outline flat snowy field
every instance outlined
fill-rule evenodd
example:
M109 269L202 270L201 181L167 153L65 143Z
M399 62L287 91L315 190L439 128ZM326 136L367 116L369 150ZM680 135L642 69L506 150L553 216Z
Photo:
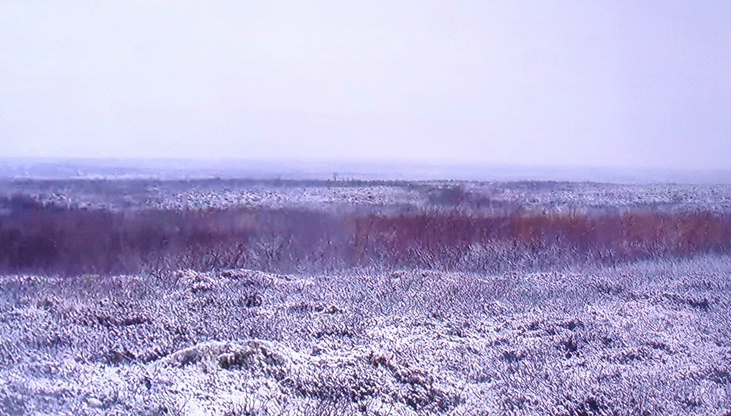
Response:
M494 414L731 414L731 257L717 255L678 260L655 260L604 268L583 267L562 272L485 275L413 270L389 272L354 272L331 275L280 275L248 270L208 272L180 271L157 276L83 276L68 279L17 274L0 278L0 413L9 414L349 415Z
M649 184L617 184L570 182L543 182L527 181L505 182L431 181L291 181L220 179L164 181L139 179L135 180L10 180L0 178L0 197L15 194L26 194L45 204L103 209L201 209L256 208L277 209L286 208L327 209L339 206L381 210L387 207L409 207L419 209L456 204L474 211L489 209L518 207L529 210L603 209L648 209L668 211L684 211L731 212L731 185ZM458 194L444 200L450 190L459 190Z

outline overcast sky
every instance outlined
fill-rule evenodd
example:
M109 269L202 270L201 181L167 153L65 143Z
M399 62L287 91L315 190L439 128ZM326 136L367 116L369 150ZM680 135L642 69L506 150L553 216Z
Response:
M49 157L171 157L389 160L555 166L648 167L698 169L731 167L731 1L454 1L188 1L8 0L0 2L0 156Z

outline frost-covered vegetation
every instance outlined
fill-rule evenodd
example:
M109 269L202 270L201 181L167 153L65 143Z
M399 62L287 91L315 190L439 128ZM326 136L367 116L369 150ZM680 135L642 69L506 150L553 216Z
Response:
M419 209L457 205L471 210L494 211L522 208L560 211L574 208L655 209L683 211L699 209L705 211L731 211L731 185L649 184L622 184L522 181L508 182L428 181L417 182L385 181L245 180L239 179L175 180L165 181L144 179L126 180L0 180L0 195L25 194L42 203L63 207L118 209L220 209L245 207L256 208L298 208L323 209L335 207L393 207Z
M2 278L0 408L4 413L123 414L374 414L722 414L731 410L731 261L730 257L700 257L693 260L644 262L620 267L558 272L489 275L408 270L379 274L296 276L241 270L200 273L192 271L174 272L159 278L136 276L84 276L72 278L13 276Z
M731 414L731 219L725 187L657 187L654 196L631 195L631 187L586 184L322 183L203 182L181 183L81 182L13 182L0 202L0 385L0 414L408 415L435 414ZM204 202L203 188L219 196L223 185L233 192L266 192L300 201L285 204L169 205L171 190ZM610 189L627 191L624 199L611 204L597 196ZM94 203L109 192L108 205ZM688 191L697 199L681 201ZM66 203L51 197L66 194Z

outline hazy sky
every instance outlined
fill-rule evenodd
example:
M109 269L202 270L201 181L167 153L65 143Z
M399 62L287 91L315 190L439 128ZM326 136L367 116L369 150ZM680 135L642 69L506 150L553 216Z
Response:
M731 155L731 1L538 1L380 1L104 1L8 0L0 2L0 156L103 157L153 157L377 159L531 165L702 168L728 168Z

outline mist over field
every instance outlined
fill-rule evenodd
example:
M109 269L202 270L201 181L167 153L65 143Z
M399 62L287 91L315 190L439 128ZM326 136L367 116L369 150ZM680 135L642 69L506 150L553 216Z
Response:
M505 164L485 164L421 162L392 160L370 161L354 159L335 160L225 159L123 159L88 158L84 159L23 158L0 158L0 179L167 179L171 180L224 178L229 179L340 180L398 180L509 181L552 181L603 182L633 184L681 183L688 184L731 184L731 169L700 169L696 170L645 168L573 167L524 166Z
M150 159L330 160L449 165L674 170L728 170L727 154L731 153L731 53L731 6L724 2L652 1L641 4L627 0L610 3L548 0L537 3L487 3L475 0L453 2L409 0L395 4L382 0L344 5L331 0L257 4L218 0L204 4L172 5L162 1L104 4L85 0L70 6L40 1L0 4L0 156L29 158Z

